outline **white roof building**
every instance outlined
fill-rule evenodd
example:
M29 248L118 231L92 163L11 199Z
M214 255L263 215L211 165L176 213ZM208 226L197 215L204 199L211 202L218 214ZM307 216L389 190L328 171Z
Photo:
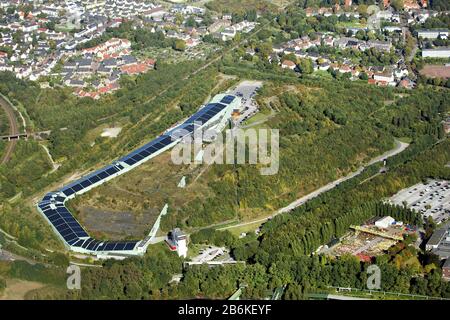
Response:
M375 226L379 227L377 228L385 229L389 227L390 226L395 223L395 219L390 216L385 216L387 217L384 217L375 222Z

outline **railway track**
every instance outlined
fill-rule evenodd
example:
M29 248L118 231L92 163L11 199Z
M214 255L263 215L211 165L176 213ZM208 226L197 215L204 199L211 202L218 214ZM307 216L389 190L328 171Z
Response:
M11 135L15 135L19 134L19 128L15 113L13 108L8 101L6 101L1 95L0 98L0 105L1 107L7 115L9 123L9 134ZM10 159L17 143L17 140L11 140L8 144L6 149L1 159L0 164L4 164L8 162Z

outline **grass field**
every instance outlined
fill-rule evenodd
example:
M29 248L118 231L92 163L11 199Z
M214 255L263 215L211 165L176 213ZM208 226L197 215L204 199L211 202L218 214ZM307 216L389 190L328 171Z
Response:
M40 289L45 287L46 285L41 283L16 279L7 279L6 282L7 286L3 293L0 296L0 300L22 300L26 299L27 294L28 294L34 290Z
M148 233L165 203L169 203L169 215L171 210L182 207L186 203L192 200L197 196L206 195L210 192L207 183L207 173L201 173L207 165L176 165L172 163L170 150L158 156L130 172L113 180L102 186L95 189L84 195L78 197L69 203L75 210L82 224L96 236L106 236L110 238L141 237ZM176 186L184 175L187 179L187 187L183 189Z
M436 77L441 78L450 78L450 66L440 65L433 65L427 64L420 70L420 74L427 77L434 78Z
M240 236L242 232L243 233L251 233L253 232L260 227L263 223L259 222L255 222L250 224L234 228L226 229L234 235L236 236Z

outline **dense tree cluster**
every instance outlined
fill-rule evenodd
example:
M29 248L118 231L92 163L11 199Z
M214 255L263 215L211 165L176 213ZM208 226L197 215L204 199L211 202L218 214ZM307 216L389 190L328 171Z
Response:
M280 129L280 170L276 176L261 176L258 172L259 166L213 166L208 185L214 196L196 198L163 219L163 228L169 229L175 226L204 226L222 221L248 216L250 212L259 213L281 207L298 197L299 193L306 193L338 177L337 172L343 173L356 168L355 156L371 148L382 151L392 147L391 135L402 137L408 136L418 141L411 147L420 146L421 136L443 138L442 117L448 108L446 92L419 90L400 98L394 96L391 89L381 89L364 84L323 81L305 79L301 81L308 87L298 87L299 93L290 92L280 93L280 85L267 85L261 93L260 100L275 95L279 98L269 106L277 111L277 115L266 122L269 127ZM384 105L384 101L396 100L387 109ZM290 82L295 80L273 80L273 82ZM312 91L309 87L317 88Z

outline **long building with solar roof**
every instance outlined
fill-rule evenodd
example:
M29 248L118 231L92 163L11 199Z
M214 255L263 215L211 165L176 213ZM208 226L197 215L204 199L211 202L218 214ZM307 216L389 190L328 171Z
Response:
M239 97L228 94L218 94L211 101L181 124L173 128L141 147L112 163L67 185L56 191L47 193L37 205L38 210L50 224L69 250L80 253L100 255L143 255L147 247L142 240L130 241L100 241L91 237L65 206L65 202L133 169L143 163L171 148L188 135L193 134L194 130L204 130L212 127L223 128L230 116L233 109L237 109L241 102Z

